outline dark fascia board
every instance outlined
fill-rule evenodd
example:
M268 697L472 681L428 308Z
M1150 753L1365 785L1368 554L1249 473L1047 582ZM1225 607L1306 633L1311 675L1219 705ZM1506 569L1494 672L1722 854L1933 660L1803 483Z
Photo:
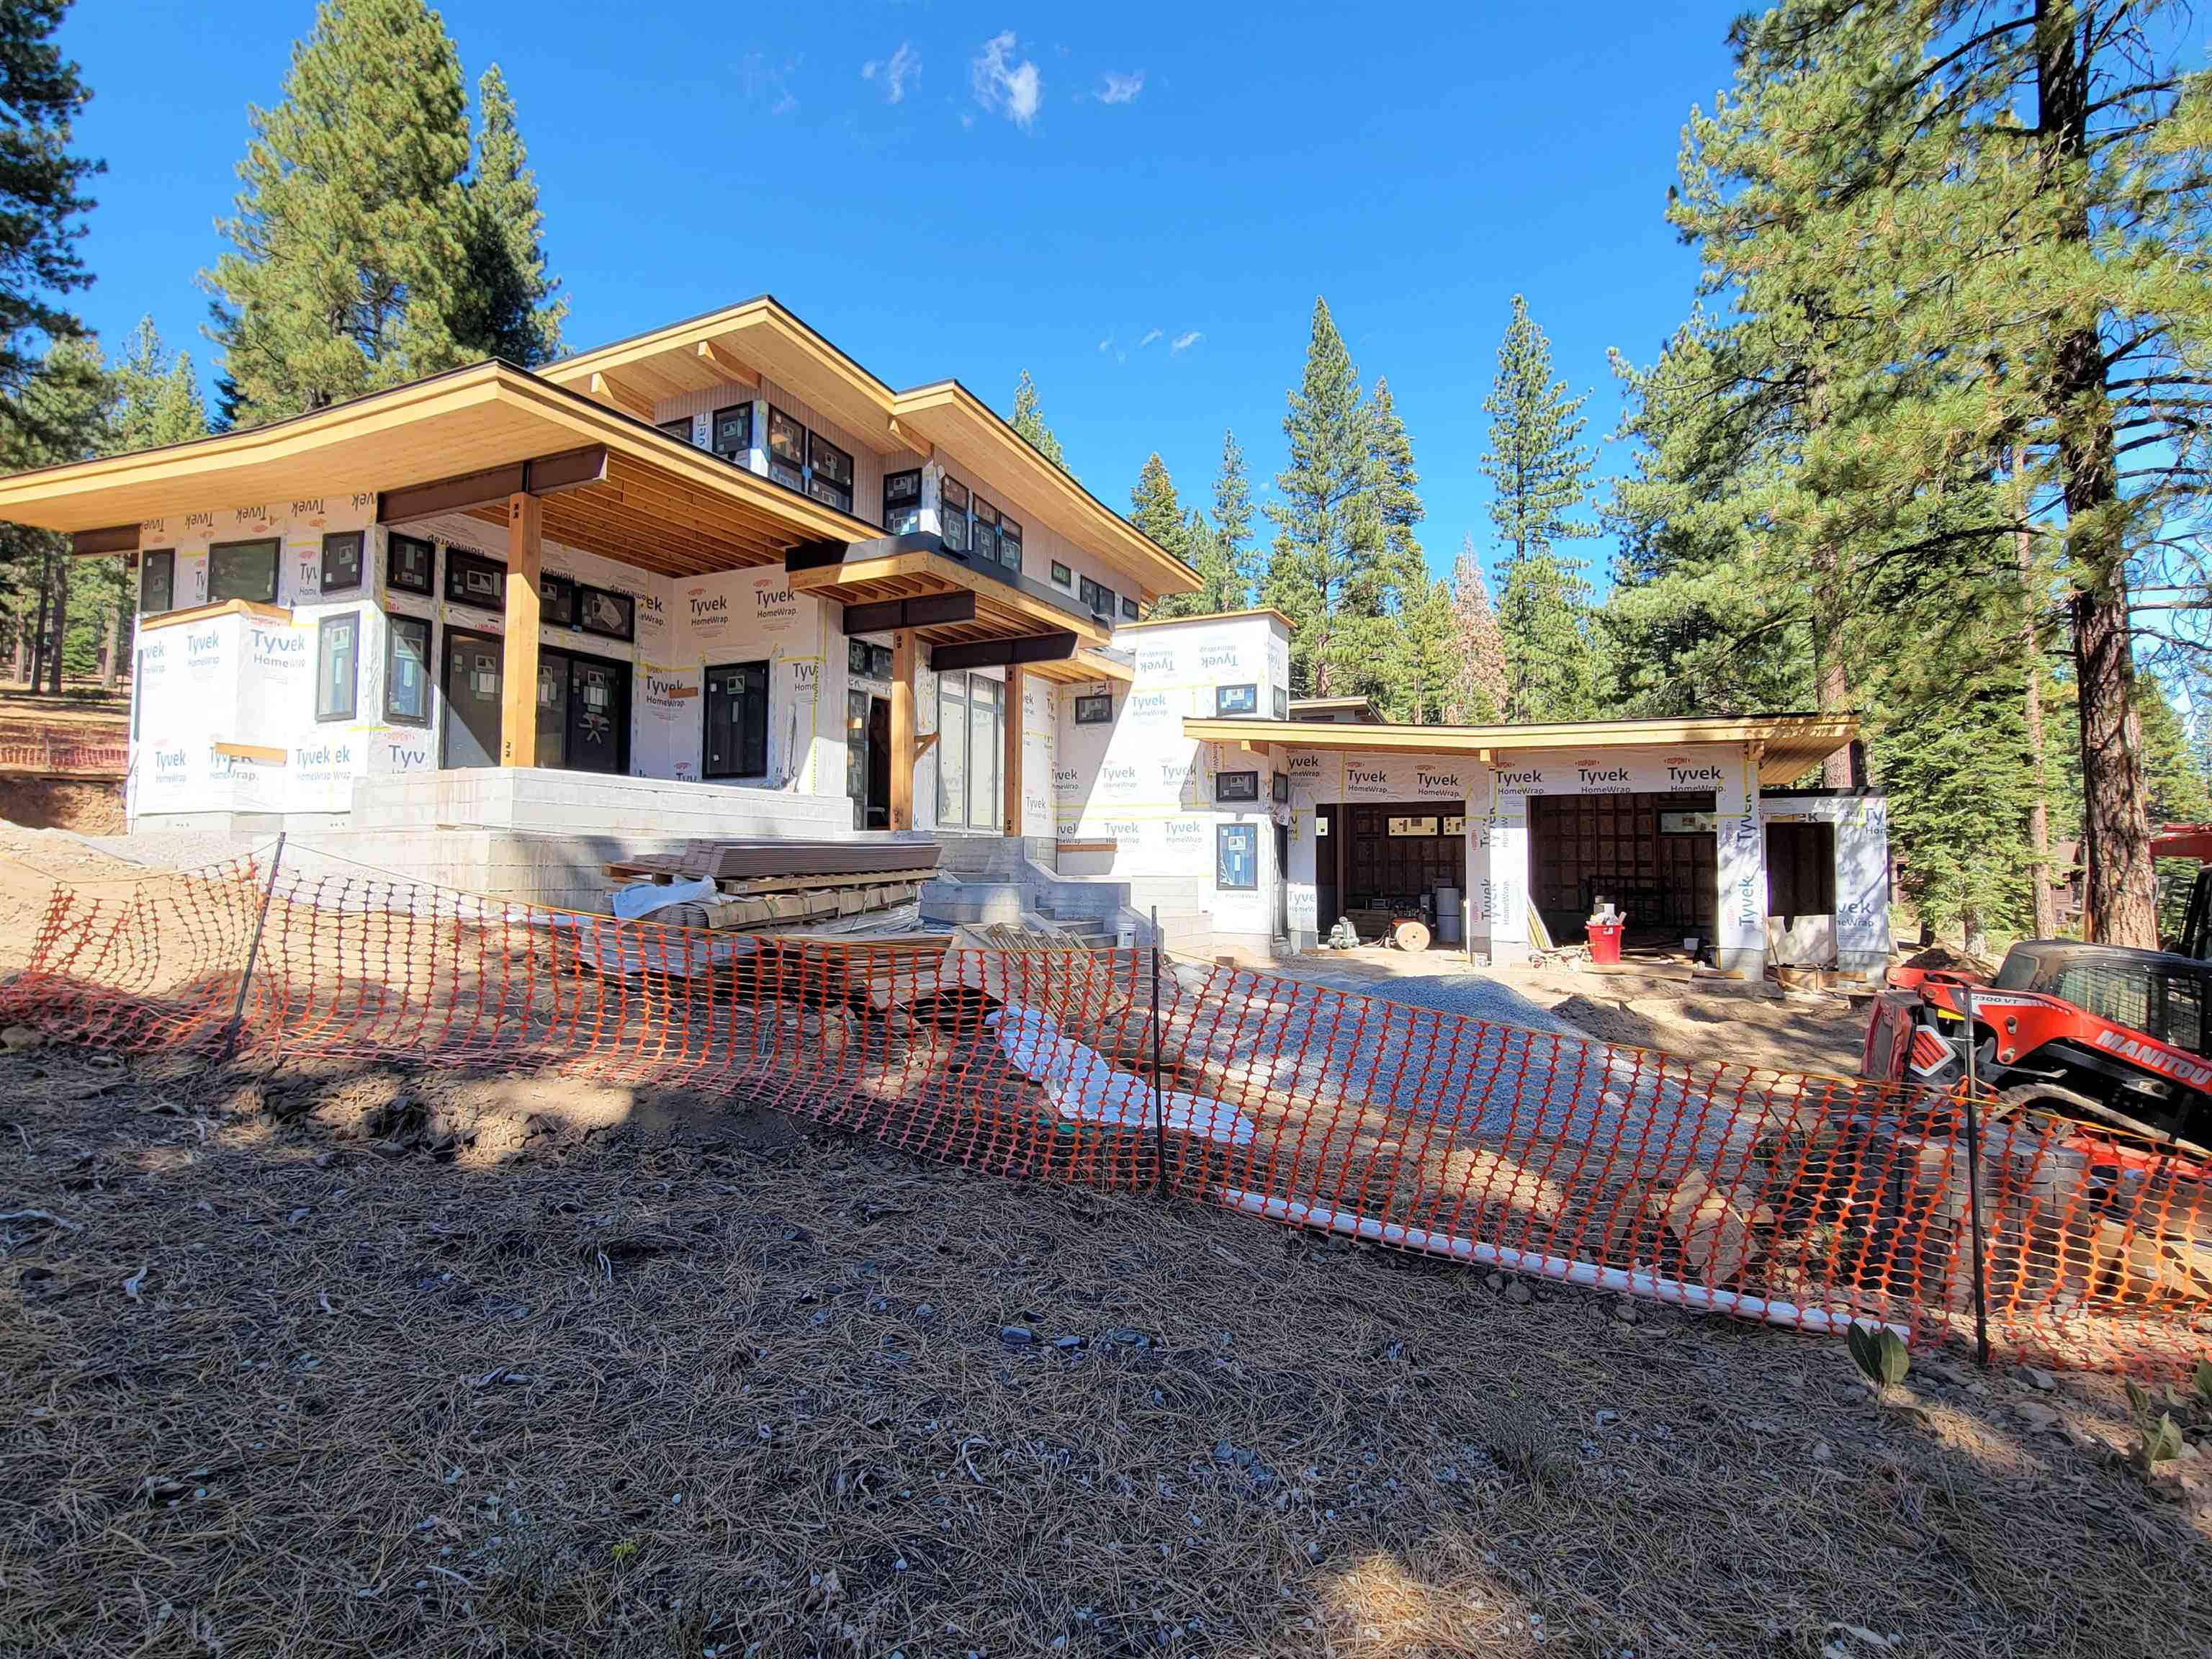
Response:
M963 590L957 592L922 595L900 599L864 602L844 607L842 632L847 636L973 621L975 611L975 595Z
M1074 655L1078 637L1070 631L991 641L939 645L932 648L932 668L941 672L980 667L1018 665L1024 663L1067 659Z
M132 524L71 532L71 551L74 556L89 557L137 552L141 533L138 525Z
M501 502L516 495L548 495L601 481L605 477L607 456L604 444L589 446L378 494L376 522L387 526Z

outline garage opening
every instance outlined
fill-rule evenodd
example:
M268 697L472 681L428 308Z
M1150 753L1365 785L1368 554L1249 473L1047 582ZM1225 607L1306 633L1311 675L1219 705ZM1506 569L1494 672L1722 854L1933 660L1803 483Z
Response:
M1431 922L1432 946L1442 944L1442 930L1435 927L1439 888L1465 894L1465 813L1432 801L1321 805L1317 810L1316 884L1321 930L1326 933L1339 916L1349 916L1363 940L1383 939L1399 917L1424 916ZM1453 898L1448 905L1456 914L1459 900Z
M1623 943L1629 947L1679 949L1686 939L1711 941L1717 903L1717 864L1714 798L1707 792L1533 797L1529 799L1530 890L1533 901L1554 942L1583 939L1586 922L1600 901L1609 901L1628 921Z

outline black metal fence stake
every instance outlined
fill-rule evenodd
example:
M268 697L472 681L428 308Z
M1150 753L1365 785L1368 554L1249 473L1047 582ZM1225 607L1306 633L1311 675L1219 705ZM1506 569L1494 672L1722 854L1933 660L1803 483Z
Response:
M1986 1317L1985 1256L1981 1183L1981 1141L1976 1064L1978 1041L1975 1027L1972 988L1962 982L1960 988L1960 1009L1966 1024L1966 1112L1972 1253L1972 1282L1978 1360L1984 1369L1991 1363Z
M222 1052L227 1060L234 1055L241 1032L247 998L286 839L285 832L280 832L273 848L268 878L263 893L232 1015L225 1031Z
M1160 1013L1159 969L1160 937L1156 904L1151 909L1151 972L1152 1079L1155 1109L1156 1194L1164 1199L1166 1195L1167 1149L1164 1133L1164 1114Z

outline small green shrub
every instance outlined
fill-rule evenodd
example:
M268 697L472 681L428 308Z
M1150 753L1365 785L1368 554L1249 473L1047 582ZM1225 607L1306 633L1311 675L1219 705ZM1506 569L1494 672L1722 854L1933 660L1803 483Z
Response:
M1896 1386L1903 1382L1910 1369L1910 1355L1904 1340L1888 1327L1871 1328L1854 1322L1847 1329L1847 1342L1851 1357L1859 1371L1879 1390Z

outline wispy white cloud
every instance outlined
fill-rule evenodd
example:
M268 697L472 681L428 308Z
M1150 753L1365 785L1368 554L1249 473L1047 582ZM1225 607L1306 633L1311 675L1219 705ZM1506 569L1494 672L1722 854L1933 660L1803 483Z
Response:
M781 116L789 113L798 106L798 101L794 95L786 93L770 108L771 116Z
M976 101L986 109L1002 113L1025 129L1032 123L1041 102L1041 82L1038 70L1032 60L1014 61L1018 46L1016 32L1006 30L988 40L971 66L971 81Z
M1106 72L1102 88L1097 95L1100 102L1109 105L1123 104L1133 100L1142 92L1145 77L1142 70L1128 74Z
M1098 342L1097 349L1101 354L1110 354L1117 364L1126 363L1128 351L1120 345L1115 336L1110 333Z
M1174 339L1170 345L1170 354L1180 354L1201 342L1206 337L1202 331L1192 330L1181 334Z
M1141 349L1159 340L1164 337L1164 330L1155 327L1145 334L1138 343L1138 348Z
M870 59L860 67L862 78L872 81L881 77L884 84L885 100L895 105L902 100L908 82L918 78L921 65L920 57L909 42L902 41L888 59Z

